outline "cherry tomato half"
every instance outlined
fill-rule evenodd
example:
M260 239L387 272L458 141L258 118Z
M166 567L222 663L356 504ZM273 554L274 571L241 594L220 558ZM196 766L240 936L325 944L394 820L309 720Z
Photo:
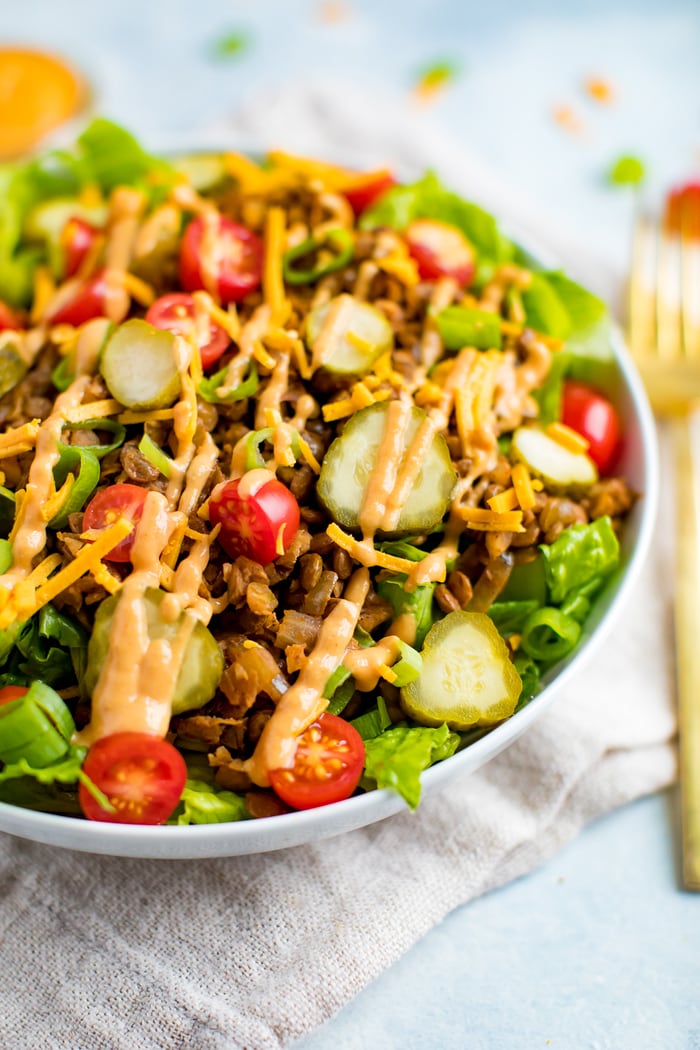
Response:
M120 732L100 739L91 747L83 764L83 772L107 797L115 812L106 811L90 793L82 782L79 787L79 799L84 815L91 820L114 823L156 825L161 824L171 815L181 796L187 776L186 764L179 751L170 743L156 736L139 732Z
M26 695L28 691L28 687L16 685L8 685L0 688L0 706L18 699Z
M194 299L189 293L172 293L156 299L146 313L145 320L155 327L187 338L194 326L196 314ZM208 368L220 358L230 343L229 335L218 325L210 320L208 341L200 345L200 355L203 368Z
M586 438L589 443L588 455L596 464L601 474L605 474L614 461L618 448L620 436L620 427L617 413L610 401L591 387L575 381L565 381L563 389L562 410L562 422Z
M73 295L50 314L49 319L52 324L69 324L77 327L82 324L97 317L105 316L107 299L109 293L105 271L101 269L76 289Z
M64 276L67 278L75 275L94 243L98 232L96 227L80 217L72 217L66 223L60 235L60 243L64 257Z
M299 506L294 496L287 487L274 477L264 483L256 490L248 491L250 474L243 478L226 482L214 489L209 501L209 514L212 525L221 524L218 540L226 553L232 558L243 555L263 565L269 564L289 547L299 527L300 519Z
M270 785L283 801L295 809L308 809L330 804L348 798L356 788L364 766L365 752L363 741L358 732L344 719L329 713L324 713L298 737L295 761L292 769L278 769L269 771Z
M358 216L377 200L387 191L396 185L396 179L390 171L378 172L373 177L363 180L359 176L357 185L346 190L344 194L356 216Z
M472 281L475 271L475 255L472 246L460 231L454 227L438 221L419 219L410 224L405 233L410 255L417 261L420 276L425 280L436 280L443 276L452 277L462 286L466 286Z
M91 500L85 508L83 519L83 531L100 530L113 524L121 517L126 517L136 525L140 521L147 494L147 489L129 483L118 483L101 490ZM121 563L130 561L134 538L133 531L105 556L105 560Z
M203 219L197 217L187 227L181 246L179 268L181 286L189 292L202 289L212 291L211 284L215 284L218 297L223 305L239 301L260 286L262 278L264 244L255 233L221 215L212 236Z
M7 330L17 330L24 327L18 314L14 311L2 301L0 299L0 332Z

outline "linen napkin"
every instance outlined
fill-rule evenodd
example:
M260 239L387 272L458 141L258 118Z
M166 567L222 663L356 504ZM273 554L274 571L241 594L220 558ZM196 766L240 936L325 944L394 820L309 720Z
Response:
M455 907L534 868L602 812L669 784L675 771L669 595L672 573L666 516L659 523L653 554L611 638L527 734L477 773L457 780L418 808L333 840L275 853L231 859L172 862L124 860L72 853L0 835L0 964L4 975L0 1008L0 1045L25 1050L264 1050L285 1046L333 1014ZM432 164L452 183L551 246L564 264L605 293L614 288L613 280L579 247L572 250L559 222L552 227L492 173L415 117L327 84L280 92L260 101L229 126L209 129L210 141L281 145L326 156L353 154L358 163L391 162L410 175Z

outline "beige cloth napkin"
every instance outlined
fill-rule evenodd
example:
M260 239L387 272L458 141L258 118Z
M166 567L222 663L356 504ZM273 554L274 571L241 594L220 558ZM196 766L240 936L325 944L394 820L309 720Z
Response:
M22 1050L264 1050L285 1045L330 1016L455 907L534 868L600 813L668 784L675 773L670 677L669 600L668 523L663 521L653 555L611 639L528 733L490 764L426 800L415 815L406 812L369 828L312 846L237 859L172 862L121 860L71 853L0 835L0 966L3 976L0 1004L0 1045ZM487 187L488 204L501 211L513 206L512 194L495 201L497 181L431 132L429 141L376 114L348 105L345 92L332 98L326 88L270 100L238 124L242 135L322 151L329 127L346 154L354 141L386 159L447 168L454 185Z

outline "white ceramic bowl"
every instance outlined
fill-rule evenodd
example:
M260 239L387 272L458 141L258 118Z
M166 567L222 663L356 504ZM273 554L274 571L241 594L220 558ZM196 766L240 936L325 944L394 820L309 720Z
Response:
M188 826L145 827L102 823L32 811L0 803L0 830L31 840L87 852L126 857L184 859L230 856L281 849L340 834L378 821L406 808L402 798L388 789L369 792L329 806L267 818L231 823ZM647 397L619 330L613 330L613 348L619 369L614 380L614 399L622 416L625 438L624 454L619 468L634 489L642 494L627 522L622 545L624 567L595 604L575 653L545 677L543 690L521 711L457 754L427 770L422 777L423 796L442 787L457 776L475 770L502 751L528 728L545 710L574 675L584 673L586 663L614 625L646 555L650 543L658 498L658 457L655 427Z

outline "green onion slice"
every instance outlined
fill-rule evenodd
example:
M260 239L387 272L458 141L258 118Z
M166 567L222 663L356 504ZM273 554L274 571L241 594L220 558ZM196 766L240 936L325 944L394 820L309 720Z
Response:
M353 238L350 232L342 228L328 230L320 239L310 237L285 253L282 260L283 278L290 285L301 285L314 283L324 276L341 269L352 260L354 248ZM323 249L332 252L330 259L319 263L313 268L299 269L293 265L296 261L314 253L319 252Z
M57 530L66 527L70 513L80 512L100 481L100 464L97 455L91 450L82 446L62 446L59 460L53 472L57 490L64 483L69 474L74 474L74 482L60 509L49 522L50 527Z
M227 371L227 367L210 376L201 380L198 387L199 396L209 403L232 403L256 395L259 383L258 374L255 365L251 363L248 375L242 383L223 398L217 395L217 391L224 381Z
M167 480L171 477L173 462L171 458L156 444L148 434L144 434L138 446L139 450L152 466L160 472Z
M533 659L549 662L558 661L572 651L579 639L581 632L581 625L573 618L552 607L545 607L532 612L523 625L521 643L522 650Z

